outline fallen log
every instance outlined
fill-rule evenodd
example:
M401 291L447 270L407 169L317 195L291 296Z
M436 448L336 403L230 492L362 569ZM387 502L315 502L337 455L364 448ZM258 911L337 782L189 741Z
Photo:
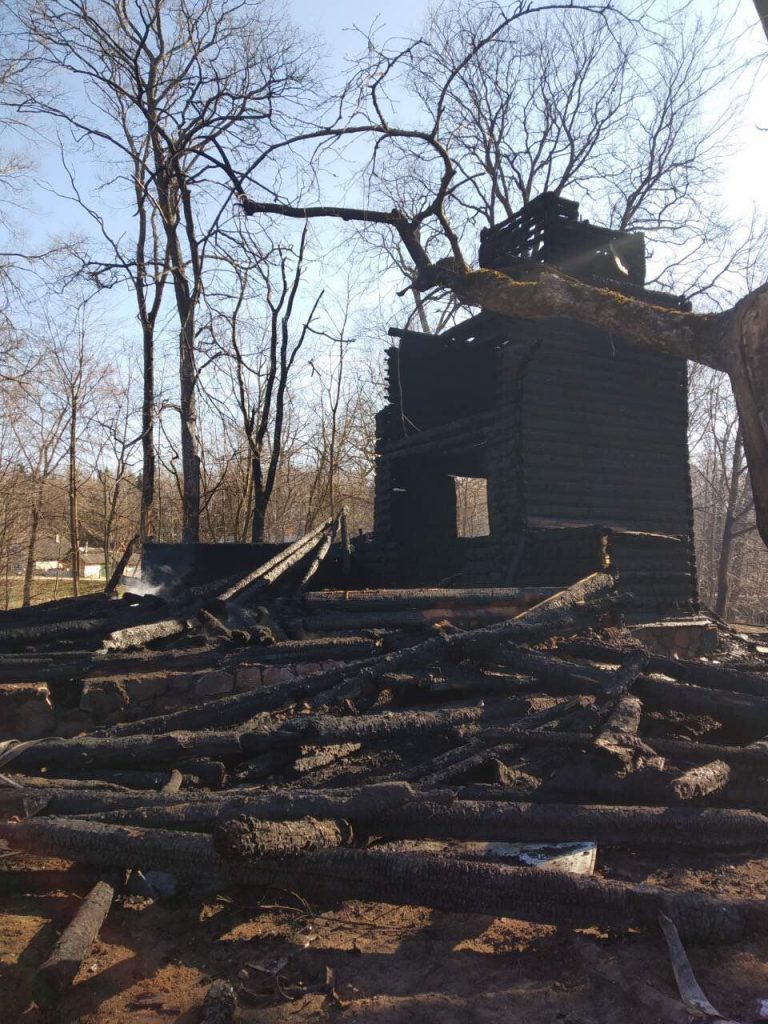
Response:
M654 673L662 674L681 681L709 689L717 689L768 698L768 664L764 673L734 667L718 665L708 662L671 658L651 653L649 660L649 669ZM618 661L627 654L637 649L636 645L621 644L616 645L580 640L567 640L558 645L558 651L568 655L607 662Z
M418 780L421 788L434 788L483 767L488 761L511 754L515 748L515 744L488 744L480 737L453 751L450 751L401 776L411 781ZM526 716L524 720L527 728L536 729L565 715L580 704L578 698L572 698L546 710Z
M321 537L333 526L336 520L328 520L306 534L255 569L222 590L216 595L217 601L225 604L236 599L242 600L247 596L275 581L292 566L296 564L316 546Z
M768 926L768 913L762 901L723 901L698 893L677 893L645 885L628 885L558 872L484 863L426 854L394 854L381 850L332 849L282 859L252 858L244 862L227 860L216 853L209 836L130 828L64 819L36 819L0 827L0 835L15 849L25 849L90 864L103 864L108 860L148 869L170 871L181 877L197 879L204 873L230 883L304 891L315 903L322 900L355 899L403 905L424 906L448 912L464 912L583 927L594 925L611 928L654 927L660 910L677 923L681 935L703 941L736 941L751 927L764 932Z
M210 758L236 760L244 756L259 753L283 742L290 743L291 737L276 730L250 728L242 731L173 732L164 734L109 737L83 736L72 739L57 739L43 740L24 750L13 760L14 768L20 770L47 767L120 767L168 764L191 758Z
M498 695L510 697L527 695L536 690L537 685L534 681L515 674L503 674L496 672L492 674L486 672L475 676L465 675L458 678L452 676L434 683L425 678L405 677L401 674L392 674L392 681L385 677L382 681L383 686L403 691L422 689L431 696L445 695L447 699L472 696Z
M575 766L568 765L534 789L516 784L473 783L458 787L455 794L459 800L523 803L566 803L602 805L619 805L670 806L670 784L675 775L674 771L655 768L640 769L624 777L619 777L602 772L584 770Z
M46 772L45 778L53 785L63 785L66 779L81 786L92 787L94 783L102 782L125 788L147 790L160 790L169 783L173 769L142 770L98 769L87 767L76 773L76 769L70 769L59 767ZM223 781L226 772L222 762L179 762L183 778L183 786L203 784L209 788L217 788Z
M322 539L318 546L311 562L307 568L297 588L297 594L301 594L309 584L309 582L316 573L327 556L332 546L336 535L340 517L337 518Z
M6 629L0 631L0 649L4 652L20 651L31 646L37 648L47 645L77 640L85 645L89 643L95 647L101 643L103 637L114 625L114 620L106 615L104 617L51 623L43 622Z
M622 658L620 665L612 674L606 685L606 692L612 696L615 700L619 700L635 686L642 673L648 665L649 657L646 651L635 651Z
M606 747L599 746L594 754L581 759L568 761L545 781L536 794L535 799L578 803L603 804L667 806L679 803L671 794L670 783L679 773L668 767L661 758L649 759L623 746L610 745Z
M489 747L484 746L480 749L468 754L463 758L419 778L419 786L423 789L436 788L466 776L472 772L477 772L486 766L489 762L512 755L516 749L515 745L502 744Z
M523 588L504 587L500 588L432 588L376 590L330 591L307 592L303 596L303 602L308 609L323 611L377 611L422 608L453 608L462 606L507 605L530 606L560 592L558 588Z
M434 623L447 619L457 626L473 628L509 620L519 614L520 606L506 604L474 608L467 605L453 607L418 610L412 609L384 609L377 611L343 612L316 612L303 618L303 628L312 633L328 633L372 629L397 629L424 630Z
M226 821L216 826L213 833L213 846L218 853L229 859L241 859L253 857L281 857L351 844L352 830L348 823L342 820L321 820L309 817L287 822L271 822L243 815L236 819Z
M538 681L545 682L550 692L578 695L604 689L612 673L607 670L567 662L562 659L510 645L506 645L489 653L489 660L511 669L515 672L532 677Z
M242 631L238 630L237 635L223 622L207 609L203 608L198 610L197 615L201 623L211 632L216 635L220 636L229 641L239 640L244 635Z
M178 635L186 631L189 627L189 620L184 617L170 617L155 622L134 625L112 631L104 639L102 643L102 651L124 650L143 647L150 642Z
M114 869L107 872L90 891L70 923L59 938L52 953L39 969L35 994L36 1001L45 1006L50 1006L63 996L72 984L99 932L110 910L116 894L122 887L126 871L120 869Z
M655 737L650 741L652 745L632 735L622 735L620 739L622 744L646 756L661 755L673 760L692 761L709 761L715 759L723 760L732 765L747 768L768 769L768 749L749 746L734 746ZM593 746L597 737L587 733L554 732L550 733L537 733L514 726L484 727L483 734L486 739L497 742L534 742L572 748L587 749ZM471 727L461 732L468 737L473 737L476 731Z
M479 721L486 710L482 705L424 711L401 712L343 718L331 716L300 717L277 728L259 727L253 719L245 729L192 732L175 732L145 735L109 736L84 736L71 739L53 739L40 741L22 750L13 760L14 768L23 771L31 768L116 767L169 764L192 758L214 758L224 760L236 760L282 747L298 748L303 745L333 746L361 742L367 739L386 740L406 733L415 735L454 730L460 726Z
M747 734L752 734L757 730L768 730L768 700L671 681L661 676L649 675L639 677L635 687L636 693L649 707L698 715L708 715L729 726Z
M633 686L649 662L646 652L634 650L622 657L620 666L615 670L603 669L566 662L561 659L516 647L506 646L492 653L492 660L511 668L517 672L535 677L544 692L558 695L607 694L619 698Z
M670 789L675 798L682 801L705 797L722 791L728 784L731 774L730 766L725 762L720 760L716 760L706 764L692 768L682 774L671 783Z
M600 737L609 739L616 736L637 735L642 714L642 702L635 696L625 694L618 701L613 708L600 731Z
M174 794L179 792L183 783L183 777L180 771L174 768L171 771L168 779L162 787L161 792L168 794Z
M336 637L293 641L282 641L256 651L252 649L239 649L223 654L220 647L194 650L148 650L122 655L116 652L105 657L87 652L63 652L51 660L50 656L21 654L12 656L0 654L0 683L47 682L92 677L123 677L138 673L179 672L201 670L212 667L233 670L261 665L303 663L312 661L362 659L372 656L380 646L375 639L360 637Z
M694 684L705 688L721 690L768 698L768 675L752 671L746 671L737 667L726 667L704 662L669 658L659 655L651 655L649 666L653 672L669 676L682 682ZM768 673L768 664L764 672Z
M217 823L243 814L266 820L302 817L340 818L383 838L469 839L543 841L590 840L609 846L645 846L724 849L761 849L768 844L768 820L761 814L745 810L692 807L586 805L553 803L452 800L452 791L430 791L387 810L376 811L344 801L325 800L321 791L292 805L274 803L272 811L260 794L163 805L159 802L123 804L123 809L108 810L121 805L118 799L100 801L77 791L60 795L48 803L47 814L91 813L91 817L104 822L159 827L190 827L209 830ZM345 802L344 812L337 809Z
M648 846L721 849L762 849L768 845L768 817L748 811L714 808L656 807L456 801L450 805L429 802L428 795L383 813L371 824L377 835L394 838L414 838L548 841L589 840L608 846Z
M474 738L428 760L399 773L399 778L408 782L421 781L425 778L429 778L466 761L478 754L484 753L488 749L488 745L482 738Z
M97 790L81 791L54 790L47 792L35 813L43 809L50 815L125 815L113 820L149 824L150 820L159 821L165 812L175 825L199 820L213 822L242 813L268 820L295 820L302 817L357 819L374 818L386 809L414 798L414 790L404 781L373 784L350 789L286 790L240 789L214 793L199 791L186 791L180 794L145 793L107 794ZM36 795L26 790L0 791L3 809L12 814L25 798Z
M361 743L346 743L328 746L319 749L313 748L302 748L299 755L293 762L291 766L291 775L298 776L304 776L335 762L346 759L361 750Z
M308 716L290 720L278 730L276 734L287 739L294 737L297 743L330 746L347 743L360 743L370 739L381 741L404 735L416 737L423 734L449 732L460 726L479 721L484 716L484 705L445 707L432 711L399 711L339 718L329 715Z

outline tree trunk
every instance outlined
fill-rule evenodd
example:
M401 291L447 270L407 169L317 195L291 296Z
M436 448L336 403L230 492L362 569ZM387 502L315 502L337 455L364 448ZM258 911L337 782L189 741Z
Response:
M757 527L763 542L768 546L768 286L763 286L740 301L727 316L727 326L721 344L740 418L740 427L753 492Z
M156 792L117 792L100 789L73 789L65 787L26 787L0 790L3 815L7 817L40 812L44 807L47 814L64 815L87 814L104 819L154 827L191 824L211 828L218 822L244 814L264 820L296 820L307 817L375 821L385 811L413 799L415 794L411 786L403 782L387 782L360 786L352 789L318 789L232 790L215 793L185 791L180 794L164 794Z
M743 451L741 429L738 428L736 435L731 463L731 473L718 564L716 597L714 613L723 619L727 618L730 583L730 568L734 537L734 529L736 510L740 487L742 452Z
M183 522L182 529L182 543L199 543L200 507L200 462L196 404L196 364L194 346L194 311L190 301L185 307L180 305L180 315L184 309L182 326L180 332L180 411L183 478L182 499Z
M677 799L682 800L690 800L707 796L719 792L725 788L730 780L731 774L730 766L725 761L715 760L706 764L689 769L672 782L671 789Z
M75 597L79 596L80 561L79 542L77 467L77 431L78 403L77 396L73 393L70 419L69 442L69 524L71 556L72 593Z
M37 538L43 494L43 482L39 482L34 503L30 513L30 531L27 548L27 554L23 589L22 606L27 607L31 602L31 592L35 560Z
M154 323L145 323L143 327L143 382L141 423L142 463L141 496L139 533L141 545L154 536L154 497L156 471L154 429Z
M269 498L265 492L263 484L263 476L260 456L252 458L253 502L251 533L251 542L255 544L264 543L266 516Z
M203 1005L201 1019L201 1024L234 1024L237 1008L237 996L234 988L230 982L219 979L212 983L206 995Z

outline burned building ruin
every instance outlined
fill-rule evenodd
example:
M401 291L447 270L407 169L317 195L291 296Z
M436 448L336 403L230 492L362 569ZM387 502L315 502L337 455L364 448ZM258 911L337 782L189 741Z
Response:
M563 585L608 565L649 613L664 614L691 612L697 599L687 438L688 402L686 361L643 351L620 338L566 318L520 322L484 311L436 335L396 329L389 332L400 341L388 351L388 402L377 418L377 460L374 534L369 552L377 582L387 585L436 586ZM523 279L550 265L595 286L603 286L665 308L688 308L678 297L645 288L645 248L642 234L610 230L579 219L577 203L544 193L507 221L483 232L479 264ZM469 484L481 507L469 527L463 523L457 495Z

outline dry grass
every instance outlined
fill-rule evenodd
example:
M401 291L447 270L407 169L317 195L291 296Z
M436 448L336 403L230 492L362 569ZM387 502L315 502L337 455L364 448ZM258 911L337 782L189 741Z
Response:
M39 577L32 580L32 603L37 604L47 601L72 595L72 583L70 578L47 578ZM22 602L23 582L22 577L11 577L7 580L0 580L0 608L11 608L20 606ZM97 579L80 579L80 593L85 594L98 592L104 589L105 581Z

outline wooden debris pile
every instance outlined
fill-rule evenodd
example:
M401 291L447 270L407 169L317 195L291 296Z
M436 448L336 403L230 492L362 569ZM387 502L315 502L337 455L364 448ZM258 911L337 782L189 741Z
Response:
M168 872L180 880L225 885L287 888L314 902L350 898L505 916L531 921L622 930L656 924L663 912L687 938L729 942L753 929L768 930L765 904L591 877L595 850L616 846L659 851L743 850L758 855L767 850L768 663L722 665L653 655L617 626L612 577L598 573L534 603L530 595L481 595L473 604L469 594L362 594L353 613L328 606L346 598L315 596L300 604L308 575L337 526L328 524L281 555L300 571L289 605L305 609L304 620L345 614L338 636L295 639L236 637L247 616L227 605L281 566L278 562L243 581L195 595L59 602L45 611L49 628L30 653L26 648L37 612L10 613L0 627L0 671L9 687L29 680L67 687L97 671L127 675L160 662L220 668L258 656L319 662L331 649L334 664L139 718L122 720L84 735L10 739L0 747L2 838L11 849L64 858L99 871L95 887L42 972L54 995L67 987L129 872ZM541 870L535 857L509 854L509 844L564 844L592 847L588 872ZM186 646L152 650L146 646L195 614L200 628L181 630ZM436 599L462 614L404 620L394 614L434 608ZM115 637L140 628L153 636L131 655ZM359 615L380 615L388 625L363 634ZM276 622L289 603L284 592L270 606ZM81 638L99 636L99 650L84 651ZM501 620L488 625L488 610L497 607Z

